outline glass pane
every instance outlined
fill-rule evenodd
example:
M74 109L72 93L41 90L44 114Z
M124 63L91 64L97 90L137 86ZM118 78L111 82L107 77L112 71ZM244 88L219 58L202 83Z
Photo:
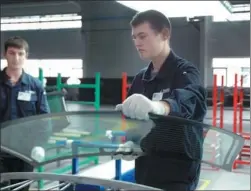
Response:
M246 57L242 58L213 58L213 62L212 64L214 71L214 73L226 73L221 69L225 68L227 69L226 72L227 72L226 77L227 80L226 85L228 87L233 87L234 85L234 78L235 74L242 75L242 68L250 68L250 58ZM247 83L243 85L245 86L243 87L249 87L248 83ZM248 82L248 77L247 80ZM250 83L250 80L249 81Z
M34 71L36 67L37 69L38 70L40 66L40 60L30 59L29 59L25 62L24 67L26 71L30 69L28 68L34 68ZM7 61L5 59L1 59L1 69L2 69L7 66Z
M61 68L64 70L58 71L61 73L61 77L70 77L71 73L71 69L63 68L65 69Z
M40 17L40 21L59 21L74 20L81 20L82 17L80 15L74 14L60 14L58 15L48 15L42 16Z
M31 75L32 76L37 78L38 76L39 78L39 69L37 68L30 67L26 67L25 70L25 72Z
M41 64L42 67L45 68L51 68L52 65L53 67L56 61L57 64L57 60L52 59L50 60L49 60L45 59L47 60L40 60Z
M77 69L82 69L83 67L83 63L82 59L73 59L68 61L70 64L72 68Z
M212 67L215 68L221 68L225 67L223 68L236 67L240 68L243 67L250 67L250 59L249 57L246 57L242 58L213 58L213 59Z
M34 68L39 68L40 66L40 60L32 59L28 59L25 64L25 68L33 67Z
M58 68L58 66L63 66L69 68L82 68L82 59L45 59L41 60L41 62L43 65L47 65L45 66L49 68L55 67Z
M51 74L50 70L51 69L44 66L40 68L44 69L43 70L43 73L44 77L50 77L50 72Z
M1 24L1 31L11 31L28 30L34 30L57 29L62 29L77 28L81 28L82 26L82 22L81 20L77 20L75 21L62 21L48 22L44 22L26 23L17 23L5 24Z
M128 119L124 119L121 113L113 111L102 111L98 112L92 111L85 111L81 112L72 112L49 114L20 119L3 123L1 130L1 137L2 149L9 152L15 151L15 155L21 157L34 165L43 164L76 156L82 157L93 156L114 156L115 154L156 155L164 158L176 157L177 155L184 154L194 160L204 161L202 162L212 165L231 171L233 163L244 144L243 138L237 135L225 130L196 122L174 117L164 117L151 115L151 120L147 121L143 121ZM114 153L124 141L131 141L134 146L134 151L129 153L124 151L118 153ZM216 144L218 153L216 160L214 149L216 149ZM23 131L16 131L21 128ZM140 150L144 149L144 153Z
M37 26L38 28L36 29L60 29L77 28L81 28L82 26L82 22L81 20L78 20L74 21L63 21L47 22L43 22L38 24Z
M39 28L38 25L39 27L39 23L19 23L21 24L17 23L12 23L14 24L1 24L1 31L11 31L26 30L35 30Z
M71 76L75 76L77 78L83 78L83 69L72 69Z
M241 71L242 74L241 74L243 77L243 87L250 87L250 67L243 67Z
M21 23L34 22L38 22L40 18L40 16L28 16L24 17L5 17L1 18L1 24L16 23Z
M57 14L53 15L42 15L32 16L14 17L2 17L1 20L1 24L12 23L22 23L39 22L43 21L41 22L48 21L46 22L54 21L58 21L75 20L81 20L82 17L80 15L76 14Z
M59 72L60 71L56 68L50 68L50 75L49 73L50 76L48 77L57 77Z

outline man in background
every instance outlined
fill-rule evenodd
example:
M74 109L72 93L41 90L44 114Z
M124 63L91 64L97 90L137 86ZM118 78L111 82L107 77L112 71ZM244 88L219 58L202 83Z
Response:
M33 77L25 72L23 68L28 57L29 50L29 46L27 42L20 37L11 37L5 42L4 47L4 56L7 62L7 67L3 69L0 73L0 123L7 121L16 119L40 114L49 113L49 108L44 90L43 85L38 79ZM1 151L0 155L1 161L1 168L2 172L29 172L33 171L33 167L29 164L18 158ZM30 186L28 186L24 188L23 187L22 191L28 191ZM11 141L15 141L15 137L8 137ZM11 182L13 184L19 182L21 180L18 180ZM25 142L26 137L23 137L23 142ZM22 129L16 129L16 131L22 131Z

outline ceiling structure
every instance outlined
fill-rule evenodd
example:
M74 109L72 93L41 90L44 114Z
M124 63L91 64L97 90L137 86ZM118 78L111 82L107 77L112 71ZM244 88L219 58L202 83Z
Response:
M53 0L1 0L1 5L6 5L17 4L32 3L50 2L53 2ZM248 0L228 0L228 2L233 6L238 5L249 4L250 6L250 1ZM59 0L62 2L70 1L72 0Z
M53 0L1 0L1 5L6 5L17 4L36 3L49 2L53 2ZM64 0L66 1L68 1L68 0ZM65 1L63 0L61 0L63 1Z
M248 0L228 0L229 3L234 6L235 5L241 5L246 4L250 4L250 1Z
M250 15L250 1L248 0L229 0L227 1L228 3L227 7L231 10L232 13L249 13ZM224 2L222 3L226 5L226 1L222 1Z
M29 3L38 2L42 2L42 0L1 0L1 4L10 4L25 3ZM45 0L43 0L45 1L47 1ZM48 1L50 0L47 0Z
M49 3L56 3L62 2L60 3L69 2L77 2L81 0L1 0L1 8L9 7L10 8L15 7L19 7L19 6L21 3L23 7L28 7L32 5L30 4L35 5L36 3L43 4L44 2ZM222 1L222 2L229 11L233 13L250 13L250 1L248 0L230 0L226 1Z

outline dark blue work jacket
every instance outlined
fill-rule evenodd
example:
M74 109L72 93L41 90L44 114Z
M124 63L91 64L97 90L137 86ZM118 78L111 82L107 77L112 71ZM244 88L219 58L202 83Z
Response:
M202 144L203 131L202 127L189 128L184 124L182 128L171 124L160 132L154 128L140 141L141 146L143 150L147 150L149 152L158 153L161 155L139 157L135 162L135 174L137 183L156 187L167 190L173 190L177 191L182 190L193 190L197 185L199 177L200 167L200 162L191 160L195 158L200 159L202 154ZM137 93L142 94L152 100L155 93L162 92L162 97L160 101L164 101L168 103L171 109L170 116L176 116L202 122L206 114L207 107L206 100L206 91L201 83L199 71L191 62L177 56L172 50L157 74L153 77L152 72L153 66L151 62L148 67L141 70L135 77L127 96ZM161 139L165 136L165 140Z
M39 80L24 72L21 77L17 84L12 85L6 73L6 69L0 72L0 123L7 121L39 114L49 113L49 108L47 100L44 89L41 82Z

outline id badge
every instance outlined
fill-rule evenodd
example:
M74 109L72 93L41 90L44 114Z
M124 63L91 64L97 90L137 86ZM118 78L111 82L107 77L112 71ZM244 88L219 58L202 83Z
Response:
M163 93L161 92L157 92L159 93L154 93L152 97L152 101L158 101L162 100L163 96Z
M18 98L17 99L21 101L31 101L31 93L27 92L19 92L18 94Z

